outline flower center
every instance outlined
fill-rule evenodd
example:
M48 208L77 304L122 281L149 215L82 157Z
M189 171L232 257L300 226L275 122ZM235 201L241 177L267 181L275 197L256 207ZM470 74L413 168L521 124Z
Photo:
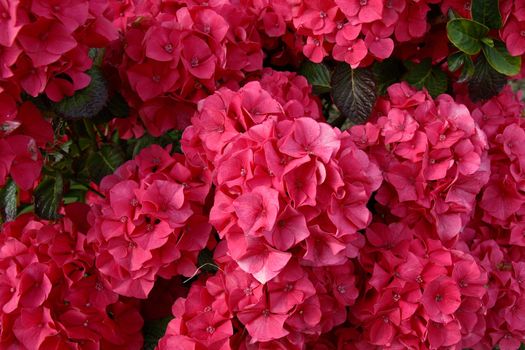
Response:
M360 0L360 5L362 6L366 6L368 1L366 0Z
M211 326L208 326L206 329L206 330L209 334L213 334L215 332L215 328Z
M345 294L346 293L346 289L344 285L338 285L337 287L337 291L342 294Z
M443 299L442 295L439 294L435 296L435 301L437 302L441 302Z
M159 83L161 79L159 75L153 75L152 78L153 81L157 83Z
M326 12L322 11L321 11L319 15L321 19L322 18L326 18L327 16Z
M521 36L525 37L525 30L522 30L520 33Z
M173 51L173 45L171 43L167 43L164 47L164 50L168 53L172 53Z
M194 56L194 58L193 56L190 63L191 65L191 67L197 67L199 64L199 60L198 58Z

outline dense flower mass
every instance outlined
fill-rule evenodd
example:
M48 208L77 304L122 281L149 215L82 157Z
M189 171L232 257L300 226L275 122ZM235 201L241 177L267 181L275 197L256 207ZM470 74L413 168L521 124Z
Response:
M0 349L13 350L381 350L520 350L525 346L525 68L525 0L0 0Z
M353 140L379 164L385 179L382 186L376 194L374 198L392 214L400 218L411 227L418 227L418 232L424 232L429 237L440 240L449 246L457 239L458 235L471 218L475 203L476 196L487 181L490 174L486 136L476 123L466 106L456 103L451 96L442 95L433 101L426 92L414 90L406 83L392 85L388 90L388 95L379 101L375 112L377 117L375 122L353 127L350 131Z
M0 348L7 349L89 349L99 348L128 349L140 349L142 345L141 329L143 322L136 301L121 299L109 286L94 264L95 255L87 242L86 233L89 226L86 220L87 206L82 204L73 204L64 209L65 218L56 223L41 221L28 214L20 217L2 228L0 255L0 293L1 321Z
M158 276L167 279L179 274L189 276L195 273L198 252L205 248L210 238L210 226L203 214L203 205L210 187L209 173L202 168L187 165L182 155L173 155L156 144L141 151L136 158L123 164L114 174L103 179L100 188L107 197L95 200L89 218L91 228L86 238L93 246L96 258L96 267L109 283L110 289L122 295L138 298L146 298Z

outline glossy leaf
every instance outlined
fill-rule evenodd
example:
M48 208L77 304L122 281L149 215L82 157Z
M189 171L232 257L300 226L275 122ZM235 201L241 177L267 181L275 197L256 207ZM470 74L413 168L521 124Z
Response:
M450 41L460 50L470 55L474 55L480 52L482 46L481 39L485 37L489 32L489 28L482 24L474 21L460 18L451 20L447 24L447 35Z
M517 56L511 56L503 42L495 40L493 48L487 45L483 45L483 52L486 59L489 64L498 72L505 75L510 76L516 75L520 72L521 66L521 57Z

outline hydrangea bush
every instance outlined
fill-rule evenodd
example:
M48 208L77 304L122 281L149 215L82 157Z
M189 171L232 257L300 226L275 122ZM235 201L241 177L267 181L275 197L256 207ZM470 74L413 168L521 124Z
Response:
M0 0L0 348L16 350L115 349L197 350L309 349L316 350L430 349L516 350L525 348L525 138L523 82L525 75L525 3L521 0L168 0Z

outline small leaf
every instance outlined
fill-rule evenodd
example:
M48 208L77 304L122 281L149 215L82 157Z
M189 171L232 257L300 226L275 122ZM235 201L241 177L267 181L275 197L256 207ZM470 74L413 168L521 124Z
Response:
M432 64L431 59L425 59L420 63L415 65L407 61L407 66L410 67L404 78L408 83L420 89L424 87L432 97L436 97L446 91L448 86L448 80L446 74L438 67L433 67Z
M512 76L518 74L521 68L521 56L511 56L506 47L504 43L500 41L494 41L494 46L483 45L483 52L487 61L494 69L500 73L508 76Z
M471 7L472 18L473 20L483 24L490 28L495 29L499 29L502 25L502 20L499 8L499 0L472 0Z
M455 52L448 57L447 62L448 67L451 72L454 72L464 65L465 57L466 57L464 53L460 52Z
M325 93L330 92L331 88L330 81L330 73L327 67L322 63L317 64L307 60L301 65L299 72L302 75L307 78L308 82L312 85L313 92L316 94L321 94Z
M481 39L485 37L489 32L489 28L482 24L471 20L457 18L452 20L447 23L447 35L450 41L460 50L470 55L476 55L481 49Z
M56 173L52 176L46 176L34 191L35 207L35 213L43 219L54 220L58 219L63 216L57 213L62 200L63 192L63 179L61 173Z
M338 108L343 116L355 124L361 123L365 121L371 113L376 101L376 87L371 70L361 68L353 69L346 63L339 63L336 67L331 79L332 87L332 96L334 103Z
M469 97L475 102L481 100L485 100L497 95L503 88L507 82L506 76L496 71L489 65L484 56L479 56L475 64L474 72L472 76L468 81Z
M107 102L108 98L108 90L106 81L101 72L98 68L94 67L87 72L91 77L91 83L85 88L76 92L73 96L66 97L58 103L54 105L54 109L57 114L66 119L70 119L91 118L95 116L103 109Z
M169 323L172 319L172 317L168 317L160 319L145 322L142 330L144 337L144 341L143 350L153 350L157 347L158 341L164 336L167 327Z
M99 182L104 176L111 174L125 161L125 157L122 151L118 147L110 145L104 145L97 151L91 153L88 158L86 162L86 169L91 181Z
M15 219L17 214L17 187L13 180L10 179L4 187L0 191L0 206L2 217L5 222L11 221Z
M407 71L402 62L402 61L396 58L389 58L381 62L374 63L373 68L373 72L376 80L378 93L382 95L386 93L386 89L391 85L400 81L402 76Z
M468 80L474 73L475 69L474 62L473 62L471 57L466 55L464 61L463 69L461 74L457 82L462 83Z

